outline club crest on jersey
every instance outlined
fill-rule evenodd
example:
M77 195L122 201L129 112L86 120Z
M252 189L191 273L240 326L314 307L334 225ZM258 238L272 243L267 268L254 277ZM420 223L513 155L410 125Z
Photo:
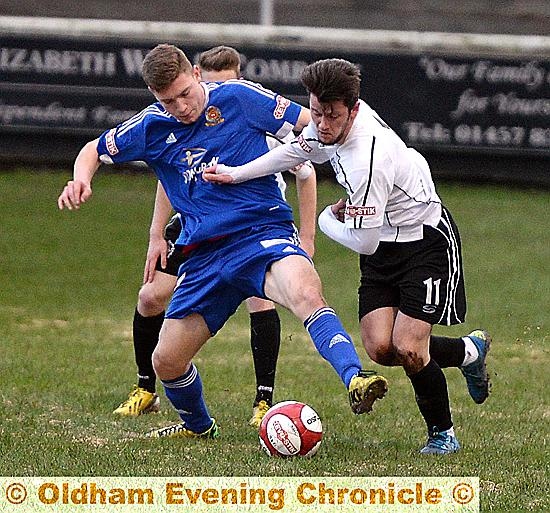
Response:
M277 104L273 113L275 119L282 119L287 109L290 104L290 101L286 98L279 95L278 96L277 94L276 99Z
M358 206L350 205L345 207L345 211L346 215L350 217L371 216L376 214L376 207Z
M224 122L226 120L222 116L221 112L219 108L214 106L210 106L206 109L205 114L206 120L205 125L210 127L215 126Z
M115 138L116 132L116 128L112 128L107 134L105 138L106 146L107 149L110 155L116 155L119 151L116 145Z

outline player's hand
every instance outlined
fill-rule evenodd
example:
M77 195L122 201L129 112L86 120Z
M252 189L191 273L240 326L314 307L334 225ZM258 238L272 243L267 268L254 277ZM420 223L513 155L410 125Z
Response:
M346 200L342 199L339 199L337 203L331 205L331 210L334 215L338 220L339 221L343 223L344 221L344 217L346 204Z
M144 284L153 281L156 270L156 265L159 258L161 262L161 268L165 269L167 265L168 244L164 237L158 238L151 238L149 242L144 269L143 280Z
M230 167L222 164L219 164L209 167L204 170L202 175L204 180L213 183L226 184L230 184L234 182L234 180L230 173L229 174Z
M86 202L92 196L92 190L90 184L82 182L78 180L70 180L64 188L57 201L58 207L61 211L64 207L70 210L79 209L81 204Z

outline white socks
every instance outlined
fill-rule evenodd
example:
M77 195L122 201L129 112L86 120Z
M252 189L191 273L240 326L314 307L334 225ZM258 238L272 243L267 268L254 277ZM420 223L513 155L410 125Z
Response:
M469 337L461 337L465 344L465 357L461 367L463 367L472 363L476 361L479 356L479 352L476 346L473 342Z

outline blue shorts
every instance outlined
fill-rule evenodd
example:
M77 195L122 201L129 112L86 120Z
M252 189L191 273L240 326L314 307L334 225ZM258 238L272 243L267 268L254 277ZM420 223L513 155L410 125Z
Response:
M291 222L253 227L235 233L213 242L206 242L193 251L179 269L178 279L174 294L166 312L166 318L180 319L196 312L203 317L212 335L217 332L245 299L254 296L265 298L264 290L265 276L273 262L280 260L290 255L300 255L310 260L306 252L299 247L299 241L295 226Z

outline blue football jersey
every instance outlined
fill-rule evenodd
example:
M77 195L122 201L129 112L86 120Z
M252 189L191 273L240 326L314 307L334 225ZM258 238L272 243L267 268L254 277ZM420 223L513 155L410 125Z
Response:
M255 225L292 220L292 210L284 199L275 179L272 175L235 185L217 185L204 181L201 174L204 169L219 162L230 165L243 164L267 152L266 131L282 138L294 127L299 116L301 106L252 82L241 80L230 80L223 83L202 84L206 93L206 106L200 118L192 124L184 124L168 113L160 103L154 103L136 115L100 136L97 148L101 161L119 163L133 161L144 161L154 170L162 184L174 209L185 218L185 225L177 243L181 245L189 245L235 232Z

